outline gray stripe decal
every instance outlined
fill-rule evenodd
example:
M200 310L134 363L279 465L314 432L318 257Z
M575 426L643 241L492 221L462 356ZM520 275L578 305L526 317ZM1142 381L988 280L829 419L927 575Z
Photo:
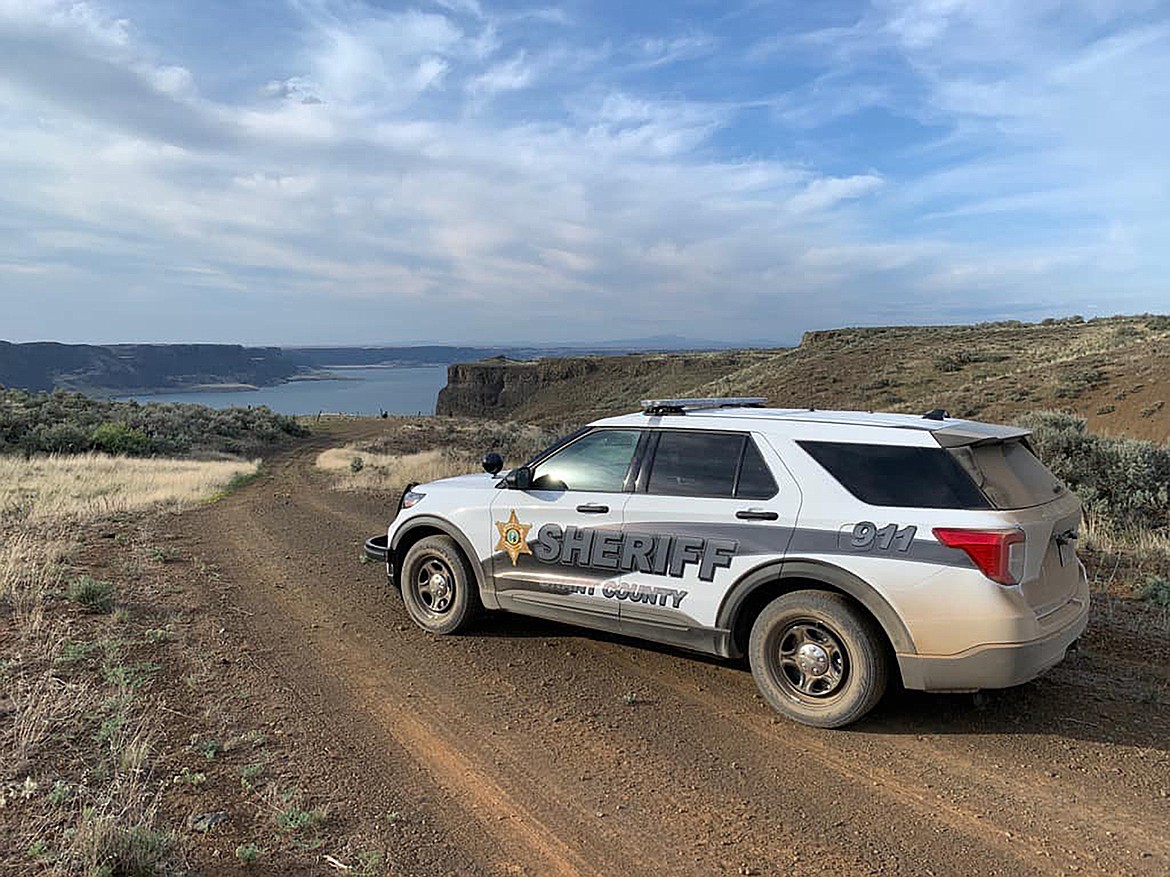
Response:
M908 561L974 569L974 564L963 550L948 547L931 539L915 539L907 552L858 551L841 545L842 539L839 531L810 528L789 528L782 525L725 523L657 522L632 522L625 525L625 529L655 535L662 534L708 536L738 540L741 546L736 556L777 555L777 559L791 560L802 554L849 556L866 555Z
M773 556L778 560L796 560L802 555L857 556L862 555L908 562L915 562L969 569L977 568L964 551L946 546L931 539L914 539L907 551L860 551L849 547L847 539L838 531L809 528L791 528L781 525L756 524L643 521L625 524L622 530L650 535L682 535L709 538L733 539L739 542L738 557ZM577 566L563 566L567 574L600 582L615 577L613 570L591 570ZM520 555L515 570L535 576L558 564L545 564L528 555ZM490 575L492 561L508 558L507 552L500 551L483 561L484 571ZM583 530L614 530L614 527L596 527L574 525ZM503 566L511 568L510 560Z

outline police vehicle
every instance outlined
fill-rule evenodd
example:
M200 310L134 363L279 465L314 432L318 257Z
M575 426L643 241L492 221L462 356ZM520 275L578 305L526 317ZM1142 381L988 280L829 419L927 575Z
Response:
M894 678L910 689L953 692L1012 686L1028 681L1058 663L1086 626L1089 604L1087 577L1075 551L1082 504L1034 455L1024 429L951 418L941 411L914 415L767 408L762 398L645 400L642 412L595 421L503 475L499 454L484 457L486 472L408 486L387 533L367 540L367 554L385 562L413 621L436 635L464 630L481 609L502 610L610 631L729 658L747 658L762 695L780 713L809 725L839 728L867 714Z

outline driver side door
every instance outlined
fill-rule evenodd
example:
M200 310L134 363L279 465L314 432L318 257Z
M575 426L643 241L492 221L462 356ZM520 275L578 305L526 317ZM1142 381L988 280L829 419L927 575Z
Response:
M499 490L491 505L495 551L491 559L495 590L501 608L514 612L593 626L614 627L618 613L618 602L605 594L606 584L617 581L623 511L633 486L634 463L645 436L642 429L601 428L586 433L534 465L529 489L507 488Z

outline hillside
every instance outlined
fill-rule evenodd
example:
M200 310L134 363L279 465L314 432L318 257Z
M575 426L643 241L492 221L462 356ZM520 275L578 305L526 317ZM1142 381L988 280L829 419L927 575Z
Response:
M780 407L850 408L918 412L941 406L954 415L1004 421L1027 411L1050 408L1069 410L1086 417L1093 431L1163 441L1170 437L1170 317L1140 316L1082 320L1075 318L1029 325L1015 322L959 326L844 329L806 333L796 349L590 357L521 363L495 361L453 365L436 409L438 414L506 416L515 420L555 424L577 422L636 407L640 398L674 396L759 395Z
M103 391L110 394L189 387L204 384L243 384L261 386L280 383L302 370L302 362L278 348L214 344L170 344L164 345L126 344L106 346L41 342L16 344L0 340L0 386L38 392L60 389L92 392Z

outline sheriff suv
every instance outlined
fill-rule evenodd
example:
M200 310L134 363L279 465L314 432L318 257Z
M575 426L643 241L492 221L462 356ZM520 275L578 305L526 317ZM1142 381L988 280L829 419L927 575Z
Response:
M811 726L840 727L861 718L877 703L892 678L911 689L957 692L1016 685L1034 678L1059 662L1087 625L1089 598L1085 572L1075 553L1082 504L1033 454L1026 430L951 418L941 411L913 415L767 408L763 399L648 399L639 413L598 420L504 474L498 454L487 454L482 472L408 487L387 533L367 540L367 554L384 561L413 621L430 632L449 635L465 629L482 608L552 619L747 661L763 696L780 713Z

